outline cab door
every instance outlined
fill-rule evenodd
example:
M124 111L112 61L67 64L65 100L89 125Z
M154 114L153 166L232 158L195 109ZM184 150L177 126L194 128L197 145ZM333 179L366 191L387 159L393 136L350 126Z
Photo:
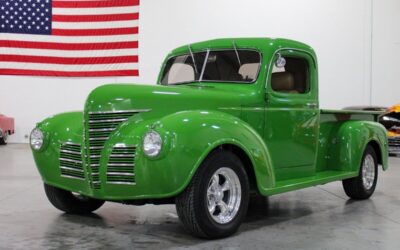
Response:
M290 49L282 50L275 54L274 63L271 63L268 73L266 90L265 127L264 139L270 152L277 180L283 180L311 176L315 174L315 168L317 153L319 122L319 113L316 63L311 55L305 52Z

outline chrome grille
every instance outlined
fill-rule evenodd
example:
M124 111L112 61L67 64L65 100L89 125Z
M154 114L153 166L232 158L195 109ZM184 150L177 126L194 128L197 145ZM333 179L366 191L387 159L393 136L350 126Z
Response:
M81 146L80 144L70 143L69 142L61 145L60 150L60 155L59 164L60 168L61 176L69 178L84 179L85 179L84 171L83 168L81 150Z
M135 180L134 163L136 151L136 147L132 146L128 146L122 145L124 146L115 146L112 151L109 160L107 167L107 183L114 184L120 184L133 185L135 184Z
M400 147L400 137L389 137L388 140L389 147Z
M389 153L392 154L400 154L400 137L389 137L388 139Z
M110 134L122 123L128 120L132 116L138 113L143 112L149 110L133 110L131 111L102 112L89 112L88 117L88 155L87 159L89 163L92 178L93 188L97 189L100 188L99 168L101 152L104 147L105 142L108 140Z

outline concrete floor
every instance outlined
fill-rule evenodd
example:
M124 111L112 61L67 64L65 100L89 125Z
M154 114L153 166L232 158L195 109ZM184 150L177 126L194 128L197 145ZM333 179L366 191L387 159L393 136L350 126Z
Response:
M377 190L370 200L355 202L347 199L339 182L280 195L273 196L264 204L253 205L246 221L235 235L227 239L207 241L191 237L182 228L178 220L175 209L173 205L136 207L111 203L107 203L94 214L87 216L75 216L63 214L51 206L45 196L40 178L27 145L19 144L0 146L0 249L151 249L174 249L178 248L193 249L361 249L400 249L400 159L390 158L390 171L380 173Z

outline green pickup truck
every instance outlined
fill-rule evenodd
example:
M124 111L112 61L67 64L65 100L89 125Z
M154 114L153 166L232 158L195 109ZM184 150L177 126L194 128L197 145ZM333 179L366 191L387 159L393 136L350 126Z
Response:
M83 111L58 114L37 124L30 136L30 142L36 164L44 182L47 198L57 208L68 213L89 213L97 209L106 201L135 205L152 204L176 204L177 213L184 227L195 236L206 238L219 238L229 236L237 230L245 217L251 195L267 196L341 180L345 191L351 199L367 199L373 194L377 181L379 164L385 171L388 167L388 146L385 128L377 122L379 112L319 110L317 56L310 46L293 40L262 38L238 38L213 40L182 46L172 51L165 59L156 85L112 84L99 87L92 91L88 97Z

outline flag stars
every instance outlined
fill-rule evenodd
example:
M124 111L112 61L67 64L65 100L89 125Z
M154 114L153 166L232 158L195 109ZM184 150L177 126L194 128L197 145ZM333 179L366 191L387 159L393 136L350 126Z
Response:
M39 34L51 34L51 1L47 0L0 0L0 33L6 32L7 33L16 33Z

